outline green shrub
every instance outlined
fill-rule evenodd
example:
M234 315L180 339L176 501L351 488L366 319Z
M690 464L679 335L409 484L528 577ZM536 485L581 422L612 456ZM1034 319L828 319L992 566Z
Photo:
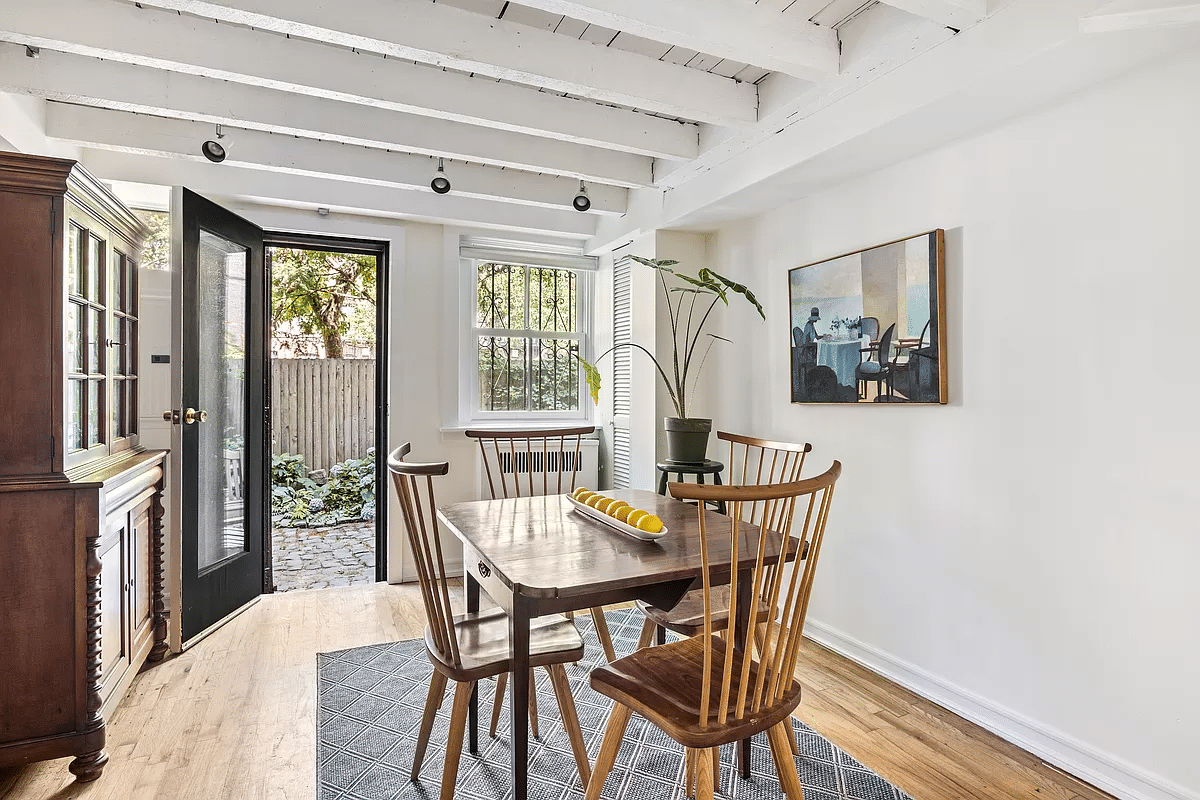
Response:
M320 484L308 477L308 469L301 454L276 454L272 459L272 511L277 523L289 527L314 527L334 525L354 521L374 519L376 511L375 498L375 448L370 448L363 459L349 459L333 466L325 483Z

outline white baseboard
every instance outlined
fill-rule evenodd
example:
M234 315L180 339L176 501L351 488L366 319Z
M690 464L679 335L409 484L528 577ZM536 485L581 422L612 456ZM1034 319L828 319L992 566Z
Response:
M1125 800L1200 800L1199 794L1111 755L1097 750L1081 741L953 684L914 665L894 657L820 622L809 619L804 634L814 641L974 723L1090 784Z

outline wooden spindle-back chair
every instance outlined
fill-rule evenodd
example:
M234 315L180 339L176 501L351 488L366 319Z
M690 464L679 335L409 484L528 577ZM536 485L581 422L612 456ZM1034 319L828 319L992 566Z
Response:
M591 688L615 701L585 798L597 800L620 747L630 716L636 711L688 749L688 763L695 771L697 800L713 798L715 748L766 730L781 784L789 800L802 800L803 794L790 748L791 730L790 715L800 702L801 686L794 676L800 650L801 637L835 486L842 467L836 460L827 472L808 480L759 486L711 486L674 483L669 486L674 498L700 501L698 507L702 560L702 588L706 610L711 611L715 586L711 584L710 555L717 547L731 551L732 564L753 552L754 566L749 570L733 571L730 577L730 617L748 626L764 603L780 612L767 615L764 639L755 656L747 648L738 650L733 636L721 637L707 618L699 636L639 650L591 673ZM763 503L765 519L781 519L783 531L746 530L744 525L753 506ZM729 518L716 525L707 519L703 503L708 500L725 500ZM807 546L807 556L788 569L772 568L772 562L784 563Z
M717 437L730 443L727 476L730 485L762 485L795 482L800 479L805 459L812 448L810 443L798 444L773 441L718 430ZM690 591L672 610L663 610L644 603L638 603L646 618L638 647L649 645L657 629L660 643L664 642L665 631L671 631L683 636L697 635L706 619L717 630L724 630L728 623L728 600L725 589L719 589L712 599L711 613L705 615L702 600L702 593L698 590ZM769 509L766 501L752 503L744 512L748 524L761 525L765 518L767 528L782 532L783 519L779 507ZM765 617L768 612L764 607L760 614Z
M467 430L465 435L478 442L492 499L570 493L575 490L581 459L583 438L595 432L595 426L506 431L486 430ZM615 659L615 652L602 608L589 609L599 640L609 662ZM491 735L495 736L507 676L500 676L490 729ZM530 708L536 736L536 713L535 705Z
M575 491L582 451L582 439L596 432L594 425L568 428L555 428L508 431L482 430L466 430L466 436L477 441L481 452L490 494L493 499L569 493Z
M424 634L427 652L433 668L410 779L417 781L437 712L448 681L456 682L441 788L441 800L452 800L470 701L477 680L507 674L511 668L507 615L499 609L461 615L454 614L447 585L445 565L436 517L434 477L448 474L448 462L417 463L404 461L411 447L407 442L389 454L388 466L398 498L403 525L413 554L428 625ZM584 654L583 641L572 622L559 614L536 619L530 633L530 665L548 670L584 787L591 776L588 757L563 664L579 660Z

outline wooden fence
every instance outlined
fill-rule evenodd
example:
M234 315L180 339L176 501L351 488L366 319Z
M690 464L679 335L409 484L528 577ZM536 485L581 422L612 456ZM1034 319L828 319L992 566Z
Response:
M351 458L362 458L375 443L375 359L272 359L272 411L273 453L303 453L309 469L327 469L336 463Z

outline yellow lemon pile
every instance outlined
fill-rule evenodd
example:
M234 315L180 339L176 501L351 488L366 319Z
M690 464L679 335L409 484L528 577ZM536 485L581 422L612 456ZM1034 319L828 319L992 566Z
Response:
M660 518L645 511L636 509L626 503L589 490L584 487L580 487L574 491L572 497L577 501L615 518L619 521L648 533L659 533L663 528L663 524Z

